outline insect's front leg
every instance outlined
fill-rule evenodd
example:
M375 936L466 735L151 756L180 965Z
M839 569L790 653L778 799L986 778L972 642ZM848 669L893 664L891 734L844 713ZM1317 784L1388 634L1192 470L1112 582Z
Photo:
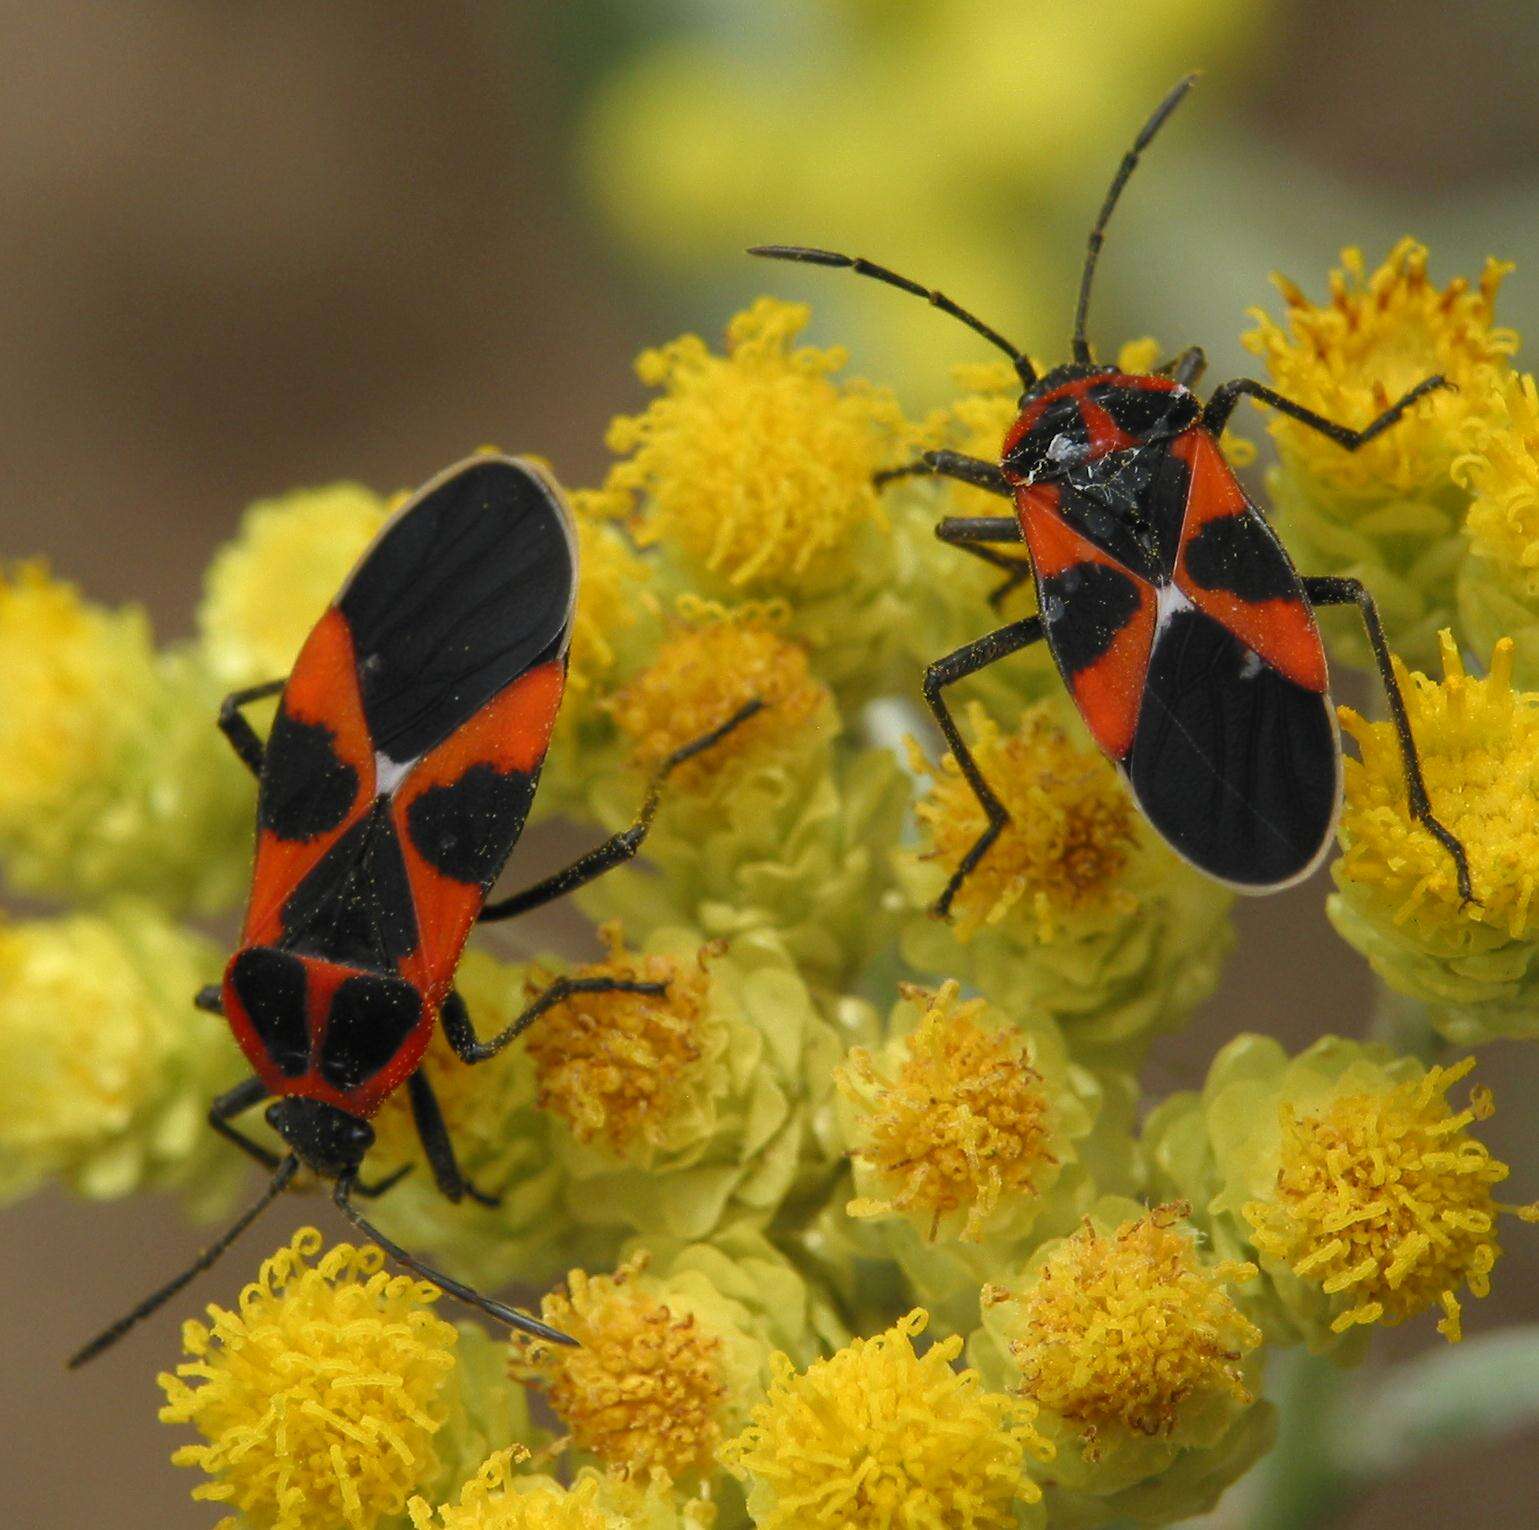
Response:
M218 712L217 724L240 759L254 775L261 776L264 756L264 745L249 722L242 714L241 709L250 703L275 695L283 689L286 680L280 679L230 693L224 699Z
M988 784L968 748L942 695L944 689L1043 638L1044 632L1040 617L1035 616L1011 623L928 665L922 683L923 695L962 772L986 816L986 827L964 856L934 906L933 913L947 918L956 894L1009 821L1009 814Z
M1023 539L1019 520L1013 516L996 517L947 517L936 525L935 534L938 539L1005 571L1007 576L987 597L989 604L997 610L1012 592L1031 578L1030 557L1013 556L999 551L993 544L1019 542Z
M879 489L892 481L911 476L938 476L958 481L992 494L1009 499L1013 492L1001 469L995 464L950 450L927 451L913 462L876 473L871 481Z
M1311 605L1354 604L1362 616L1388 702L1401 756L1410 813L1446 850L1455 863L1458 891L1464 903L1475 902L1466 852L1462 842L1433 814L1405 704L1376 604L1367 588L1354 577L1304 577L1303 586Z
M1347 427L1285 397L1253 379L1238 379L1222 385L1211 396L1202 413L1202 424L1216 436L1221 433L1241 396L1253 397L1333 441L1348 451L1356 451L1399 421L1413 404L1431 392L1455 386L1439 374L1422 380L1361 430Z
M210 1106L207 1118L212 1129L270 1170L275 1169L281 1161L279 1156L255 1141L231 1124L231 1119L268 1097L268 1090L259 1078L251 1077L218 1096Z
M484 1206L495 1207L501 1203L501 1196L480 1191L466 1179L458 1165L454 1147L435 1094L421 1068L408 1079L408 1091L415 1125L436 1184L445 1197L456 1203L466 1196Z

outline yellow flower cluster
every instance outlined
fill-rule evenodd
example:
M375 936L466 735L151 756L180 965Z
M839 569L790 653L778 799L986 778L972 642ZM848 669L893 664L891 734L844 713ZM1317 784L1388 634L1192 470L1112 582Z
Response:
M689 335L640 358L651 403L613 426L605 484L573 498L582 564L566 718L546 767L545 803L583 821L586 844L632 822L648 776L754 701L760 710L667 778L638 861L582 893L608 951L509 963L473 947L454 977L478 1035L493 1036L561 975L631 985L563 998L497 1059L469 1068L438 1035L421 1063L472 1194L449 1205L418 1137L423 1104L400 1090L378 1110L367 1179L412 1165L381 1222L458 1278L544 1290L539 1310L574 1346L451 1327L430 1284L387 1271L381 1252L297 1235L227 1309L188 1325L162 1417L199 1434L174 1457L204 1474L197 1492L252 1527L445 1530L777 1530L860 1525L901 1530L1171 1522L1203 1512L1270 1447L1275 1412L1258 1394L1264 1343L1355 1356L1372 1328L1436 1310L1450 1340L1498 1262L1497 1222L1506 1167L1480 1138L1491 1096L1448 1101L1469 1062L1446 1066L1331 1037L1295 1057L1243 1035L1218 1054L1203 1089L1146 1107L1143 1061L1214 990L1233 935L1229 895L1162 844L1060 694L1044 648L961 693L956 712L1010 819L942 922L927 911L986 823L954 760L905 735L923 724L916 664L987 629L989 572L933 540L942 513L1001 513L969 488L912 478L880 491L873 476L926 445L996 456L1019 386L1006 367L971 368L961 401L915 425L887 392L843 376L844 353L805 345L806 309L765 298L732 320L720 352ZM91 906L0 928L0 1195L21 1195L52 1176L90 1195L166 1186L216 1201L237 1159L201 1125L208 1098L242 1074L226 1029L190 1005L219 956L171 917L229 906L248 868L254 788L211 726L220 691L281 675L391 504L346 483L258 504L210 570L195 642L157 652L141 613L99 609L31 563L0 581L0 861L11 883ZM1288 315L1249 337L1281 393L1358 426L1433 369L1455 381L1355 457L1280 418L1274 490L1303 568L1361 575L1383 599L1394 642L1422 660L1456 595L1462 626L1439 637L1443 679L1398 670L1433 810L1467 849L1476 900L1462 899L1446 847L1410 816L1399 738L1390 723L1343 711L1352 744L1330 918L1426 1026L1461 1042L1539 1033L1539 697L1523 689L1539 624L1539 399L1493 314L1501 268L1439 288L1409 241L1375 274L1351 251L1324 306L1285 286ZM1140 340L1121 364L1148 369L1161 352Z

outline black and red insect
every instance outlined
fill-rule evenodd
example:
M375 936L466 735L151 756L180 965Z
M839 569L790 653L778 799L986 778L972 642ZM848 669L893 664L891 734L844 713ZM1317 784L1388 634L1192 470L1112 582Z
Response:
M1030 577L1039 608L930 664L923 679L924 697L987 818L987 826L960 863L935 907L943 915L1009 819L969 751L942 696L944 689L1043 638L1097 746L1118 766L1143 813L1172 848L1203 871L1247 893L1276 891L1311 873L1328 851L1343 794L1339 738L1314 607L1355 603L1365 623L1399 739L1411 813L1453 856L1462 897L1473 898L1464 848L1431 811L1408 719L1373 596L1355 578L1302 577L1221 454L1219 438L1238 400L1249 395L1353 451L1394 425L1417 400L1447 383L1431 375L1359 430L1333 422L1248 378L1225 383L1202 404L1192 390L1205 366L1202 350L1192 346L1150 374L1130 374L1095 362L1085 336L1088 301L1107 222L1140 156L1196 80L1188 75L1162 101L1123 158L1090 235L1075 315L1071 360L1040 377L1023 351L944 295L861 258L800 246L757 246L755 255L847 269L925 298L1009 355L1024 389L997 464L944 450L878 478L923 474L954 478L1013 502L1014 515L944 518L936 535L1008 572L992 603ZM1023 541L1025 558L999 550Z
M258 781L256 857L251 896L239 944L220 985L202 991L194 1002L226 1017L255 1075L215 1100L208 1117L214 1129L274 1172L265 1194L194 1265L76 1353L72 1367L94 1357L210 1265L304 1167L334 1182L333 1199L344 1214L399 1262L512 1327L562 1342L564 1335L421 1264L361 1217L351 1199L379 1195L405 1170L371 1186L358 1176L375 1134L368 1120L404 1083L427 1161L447 1198L496 1201L465 1181L421 1060L437 1023L467 1065L494 1057L542 1013L576 993L620 990L659 993L661 984L608 979L557 979L495 1038L478 1039L453 977L473 924L512 918L555 900L635 855L650 826L668 772L712 745L759 707L754 702L665 760L649 784L636 822L564 869L513 896L485 902L525 825L565 685L578 570L571 517L556 486L528 461L483 455L450 468L423 487L383 529L307 639L290 676L227 697L218 724ZM289 1150L281 1157L240 1131L233 1118L266 1100L266 1120ZM265 745L241 709L282 692Z

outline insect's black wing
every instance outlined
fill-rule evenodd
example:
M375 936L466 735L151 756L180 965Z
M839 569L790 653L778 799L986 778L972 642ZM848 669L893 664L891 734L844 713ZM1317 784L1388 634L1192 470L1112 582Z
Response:
M1341 769L1334 710L1328 693L1307 688L1286 677L1215 619L1178 598L1159 624L1148 668L1138 726L1124 768L1136 800L1153 825L1178 853L1207 873L1249 892L1270 891L1305 876L1326 853L1340 801Z
M446 471L423 488L382 533L353 574L337 603L351 631L367 723L375 752L398 764L415 760L458 728L521 674L565 652L576 588L576 550L569 515L555 487L537 470L518 459L479 456Z

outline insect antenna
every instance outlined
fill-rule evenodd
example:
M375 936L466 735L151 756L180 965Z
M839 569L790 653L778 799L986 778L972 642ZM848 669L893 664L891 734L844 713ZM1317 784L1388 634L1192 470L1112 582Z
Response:
M747 253L755 256L848 269L859 275L869 277L925 299L933 306L959 320L1010 357L1024 387L1029 388L1037 381L1036 371L1025 355L998 332L945 295L863 258L816 248L782 245L764 245L750 248Z
M1122 192L1142 154L1169 117L1198 79L1198 74L1194 72L1184 77L1165 97L1146 122L1131 148L1125 155L1114 177L1100 212L1090 233L1076 309L1072 343L1073 360L1088 365L1092 359L1085 332L1090 292L1107 225Z
M398 1263L441 1289L444 1293L516 1330L550 1342L571 1346L576 1345L576 1340L532 1317L484 1295L421 1262L379 1231L350 1203L350 1196L356 1187L354 1176L343 1176L336 1181L333 1197L335 1204L354 1226Z
M113 1345L133 1327L156 1311L201 1273L211 1267L287 1186L299 1167L299 1160L291 1154L280 1162L271 1181L254 1205L241 1215L215 1243L201 1253L189 1267L155 1292L72 1355L67 1363L69 1370L77 1369Z

